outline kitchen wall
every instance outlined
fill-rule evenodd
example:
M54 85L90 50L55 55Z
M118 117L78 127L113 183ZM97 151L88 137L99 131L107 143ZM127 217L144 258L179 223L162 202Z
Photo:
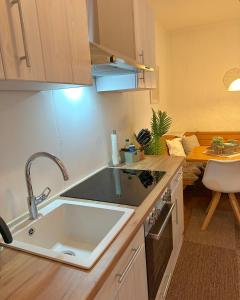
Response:
M32 177L34 192L39 195L46 186L51 186L53 196L69 185L88 175L92 172L107 164L111 158L110 143L110 133L115 128L119 134L119 145L123 145L125 138L131 136L134 128L133 123L133 110L136 115L136 120L139 116L136 112L143 106L148 108L150 113L149 92L118 93L101 95L95 93L94 88L79 88L79 95L76 100L76 91L71 95L68 90L52 91L35 93L23 92L0 92L0 134L1 138L0 177L0 215L8 221L21 214L27 209L27 193L24 172L24 166L30 155L38 151L45 151L55 154L63 160L68 170L70 177L70 181L64 182L60 172L53 162L45 158L39 158L32 164ZM139 103L134 109L135 101Z
M70 92L66 90L42 92L37 93L21 92L0 93L0 128L1 144L0 173L0 211L2 216L9 220L24 212L27 208L27 194L24 173L25 163L31 154L38 151L47 151L56 155L63 160L69 172L70 182L64 182L60 172L53 162L45 158L40 158L32 164L32 177L34 192L39 193L47 186L52 187L52 194L58 193L68 185L73 183L108 163L110 158L110 150L109 139L111 131L115 128L119 133L120 145L132 132L132 105L127 94L111 94L102 96L95 93L94 88L82 88Z
M30 155L38 151L45 151L55 154L63 160L68 170L70 177L70 181L64 182L61 173L53 162L45 158L39 158L32 164L32 181L35 194L40 194L46 186L51 187L52 191L51 195L56 195L66 187L75 183L108 163L111 158L110 135L112 130L116 129L119 135L119 146L124 145L124 139L143 128L150 126L151 109L165 108L166 96L165 67L161 67L160 71L161 95L159 103L151 105L149 91L140 91L120 93L96 93L94 87L86 87L71 91L67 90L51 91L33 93L29 92L0 92L0 134L1 138L0 145L0 215L8 221L27 211L27 192L24 174L25 164ZM158 50L157 61L159 65L165 66L166 46L165 32L163 29L157 36L156 46Z
M169 72L168 81L170 84L168 87L167 108L168 112L173 118L173 131L185 131L204 130L208 131L221 130L239 130L240 100L240 93L230 93L226 91L223 82L223 76L226 71L231 68L240 66L240 20L234 20L232 21L224 22L206 25L192 28L188 28L169 33Z

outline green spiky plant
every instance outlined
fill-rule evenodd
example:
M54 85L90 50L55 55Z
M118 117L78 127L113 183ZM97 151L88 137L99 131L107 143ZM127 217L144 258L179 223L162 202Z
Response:
M165 145L162 141L161 138L163 135L167 133L170 128L172 121L172 120L167 114L167 112L160 111L158 110L157 112L152 109L151 130L152 139L151 142L145 151L146 154L151 155L159 155L163 154L166 146Z

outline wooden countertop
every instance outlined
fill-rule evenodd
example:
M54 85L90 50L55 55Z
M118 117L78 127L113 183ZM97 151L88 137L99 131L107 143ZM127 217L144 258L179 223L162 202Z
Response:
M166 174L141 205L137 208L133 216L92 269L87 271L61 263L46 259L19 251L5 248L0 253L0 299L25 300L44 300L48 299L55 300L65 299L70 300L74 300L93 299L125 250L130 242L133 238L153 206L158 196L162 193L173 176L183 163L184 159L180 157L167 157L149 156L137 163L122 166L126 168L146 169L166 171Z

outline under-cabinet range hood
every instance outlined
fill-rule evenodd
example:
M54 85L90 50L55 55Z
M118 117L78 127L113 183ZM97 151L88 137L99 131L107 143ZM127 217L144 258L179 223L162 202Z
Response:
M98 77L106 76L121 75L134 74L138 73L142 71L146 71L153 72L154 68L147 66L143 64L140 64L131 58L125 57L117 52L104 47L96 43L90 42L91 61L92 65L92 72L93 76Z

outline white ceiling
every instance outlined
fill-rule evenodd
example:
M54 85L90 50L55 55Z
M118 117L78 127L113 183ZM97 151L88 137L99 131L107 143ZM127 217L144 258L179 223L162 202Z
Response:
M150 0L153 6L159 21L165 29L170 30L174 30L182 28L196 26L221 21L232 19L240 18L240 0Z

